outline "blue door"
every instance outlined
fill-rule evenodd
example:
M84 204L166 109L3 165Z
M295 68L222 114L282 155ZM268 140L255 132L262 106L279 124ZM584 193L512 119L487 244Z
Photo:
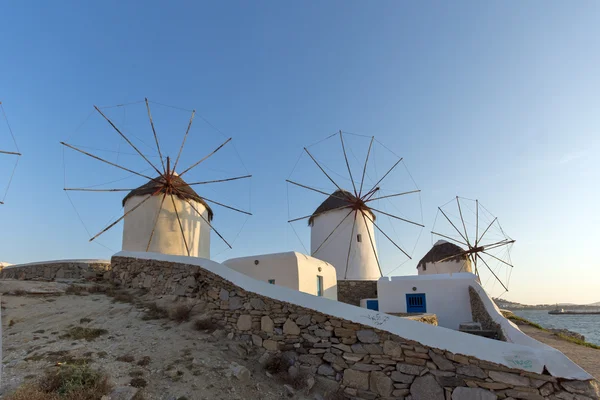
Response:
M406 298L407 310L408 313L426 313L426 301L425 294L406 294Z
M371 310L378 311L379 311L378 304L378 300L366 300L366 308Z

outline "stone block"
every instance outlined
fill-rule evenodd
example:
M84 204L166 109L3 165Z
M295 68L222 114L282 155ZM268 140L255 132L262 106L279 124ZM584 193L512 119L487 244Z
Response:
M370 330L360 330L356 332L356 335L358 339L361 343L379 343L380 340L379 337L374 331Z
M367 372L358 371L350 369L345 369L343 377L343 385L352 388L365 390L369 390L369 373Z
M300 333L300 329L295 322L290 319L287 319L284 324L283 327L283 333L287 335L299 335Z
M397 371L393 371L391 374L391 379L395 382L405 384L410 384L414 381L415 377L414 375L405 374L401 372Z
M383 347L383 353L391 357L398 357L398 358L403 356L403 352L402 348L400 344L393 341L388 340L384 342Z
M370 390L380 396L385 397L389 396L392 392L393 388L393 383L391 379L384 373L379 371L373 371L370 375Z
M268 316L263 316L261 319L261 330L264 332L269 333L273 333L274 329L274 324L272 319Z
M251 329L252 327L252 316L250 315L242 315L238 318L237 323L237 328L242 331L247 331Z
M410 388L410 393L413 400L445 400L445 396L443 388L438 384L433 375L428 374L423 376L415 378L413 383Z
M405 374L414 375L420 375L420 373L424 369L418 366L400 363L396 363L396 370Z
M456 374L472 377L483 379L487 378L487 376L485 372L480 368L474 365L461 365L456 368Z
M456 368L452 362L443 356L435 353L436 352L430 351L428 352L429 356L431 359L439 369L446 371L454 371Z
M506 372L494 371L489 371L489 377L494 381L503 383L514 386L530 386L530 381L528 377L522 376L515 374Z
M452 393L451 400L495 400L499 397L492 392L484 389L478 388L457 387Z
M279 344L277 341L271 340L264 340L263 342L263 346L266 350L271 351L275 351L279 350Z

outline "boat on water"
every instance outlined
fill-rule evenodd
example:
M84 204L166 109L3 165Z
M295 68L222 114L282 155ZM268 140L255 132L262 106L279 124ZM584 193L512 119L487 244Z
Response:
M600 310L596 311L580 311L570 310L558 309L557 307L557 309L549 311L548 314L557 315L600 315Z

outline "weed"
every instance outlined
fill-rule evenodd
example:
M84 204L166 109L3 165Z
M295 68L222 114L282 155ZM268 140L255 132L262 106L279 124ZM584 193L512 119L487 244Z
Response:
M38 330L33 332L35 334L41 334L45 333L45 330Z
M179 323L189 321L191 312L191 307L184 305L180 305L172 312L171 319Z
M575 344L595 349L599 349L600 351L600 346L597 345L592 343L587 342L571 336L566 335L562 333L556 333L555 335L561 339L564 340L568 341Z
M282 377L284 381L295 389L298 390L302 389L307 386L307 383L309 375L305 374L299 373L293 376L291 375L286 371L283 375Z
M80 320L80 324L82 324L92 322L92 319L88 318L81 318Z
M139 377L143 376L144 372L140 370L133 370L129 372L129 376L133 378Z
M277 374L286 373L291 365L289 361L285 359L279 354L275 354L269 358L265 364L264 369L268 372L274 375Z
M141 391L138 391L132 398L131 400L145 400L145 398Z
M105 358L107 356L107 352L105 351L101 351L97 353L97 356L100 358Z
M540 325L531 321L528 320L522 317L517 316L513 314L514 315L508 315L507 318L508 319L514 322L518 325L529 325L541 330L546 331L546 329Z
M144 356L143 358L138 361L137 365L140 366L146 366L150 364L151 360L152 359L148 356Z
M14 291L13 294L17 296L23 296L27 294L28 293L24 290L22 289L18 289Z
M87 341L91 341L102 335L109 333L107 330L98 328L78 327L73 327L63 336L60 338L71 338L76 340L83 339Z
M130 381L130 385L133 387L138 388L142 388L147 386L147 383L145 379L141 378L134 378Z
M132 355L128 354L126 355L120 356L116 358L116 361L125 362L131 363L135 361L135 359Z
M342 389L340 389L338 390L330 393L325 396L326 400L345 400L349 397L345 395Z
M15 321L11 319L9 322L8 326L10 327L14 326L16 322Z
M147 308L146 312L145 313L142 318L142 320L154 320L168 317L168 313L165 309L161 308L155 303L151 303L146 306Z
M203 331L208 331L212 332L216 330L219 326L209 318L202 318L204 319L199 319L194 322L194 327L196 330Z
M77 285L71 285L67 287L65 291L65 294L74 295L83 295L86 291L87 293L87 288L83 286Z

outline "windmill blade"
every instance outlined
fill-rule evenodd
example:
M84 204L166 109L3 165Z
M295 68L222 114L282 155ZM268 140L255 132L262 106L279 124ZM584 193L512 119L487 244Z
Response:
M290 220L288 220L288 223L294 222L300 220L309 218L314 216L315 217L319 215L323 214L327 212L335 211L336 210L340 210L352 207L352 205L345 205L347 206L343 206L336 208L335 208L317 213L316 213L301 217Z
M162 174L148 159L115 125L97 106L94 106L94 107L114 129L140 156L160 175L158 176L162 176Z
M373 189L377 188L380 183L386 178L388 174L392 172L395 168L403 159L404 158L400 158L386 173L373 187L368 193L370 193Z
M347 156L343 139L342 132L340 129L339 134L342 148L345 160L347 167L354 191L354 195L358 198L358 193L356 189L356 187L352 174Z
M479 204L478 200L476 198L476 228L475 243L475 247L477 247L479 242L478 236L479 224L478 214Z
M362 175L360 188L359 191L359 197L363 198L362 197L362 190L367 167L368 161L372 146L373 143L375 138L376 137L372 136L371 139L366 157Z
M431 231L432 234L448 239L460 244L461 244L468 247L468 245L467 244L456 239L442 234L438 233L434 231Z
M252 213L230 206L224 204L213 200L211 200L205 197L202 197L205 201L213 203L222 207L230 209L234 211L248 215L252 216Z
M323 241L314 252L312 252L311 256L315 256L320 249L327 241L333 234L338 228L346 219L352 212L354 210L350 210L346 216L342 219L330 233Z
M102 158L87 152L64 142L60 142L62 145L72 149L90 157L118 168L139 176L143 177L152 181L157 181L157 178L152 178L148 176L132 170L106 160Z
M131 191L136 189L123 188L103 189L83 188L65 188L62 190L69 191L74 191L95 192L112 192Z
M201 163L216 153L222 148L229 142L233 139L232 138L228 138L227 140L210 153L206 156L189 167L181 173L179 175L180 177L184 175L187 172L194 168Z
M468 239L468 235L465 222L463 217L462 210L460 204L459 198L460 197L456 196L456 200L458 205L459 212L461 220L464 230L465 234L464 238L465 238L469 247L471 247L470 243Z
M361 212L363 219L365 223L365 227L366 227L372 249L377 262L378 267L380 272L380 276L383 276L378 256L375 247L371 234L371 233L366 220L365 213L361 211Z
M402 218L385 212L371 207L369 207L370 210L375 211L387 216L406 222L417 226L424 227L424 225L419 223Z
M511 244L515 242L515 240L509 240L505 239L505 240L492 244L488 245L480 246L486 250L489 250L504 246Z
M503 286L503 287L508 293L508 289L489 266L485 260L478 254L475 255L486 265L486 266L499 283Z
M187 253L188 256L190 256L190 252L188 244L186 239L185 234L183 227L175 201L174 197L172 195L170 196L175 212L176 216L182 236Z
M375 222L362 210L360 210L364 217L368 218L379 231L396 247L410 259L412 259L412 257L391 239Z
M487 252L483 251L481 252L499 261L512 268L514 267L513 265L491 254Z
M286 182L290 183L297 186L313 191L323 194L327 196L333 197L342 200L348 200L348 198L342 198L326 192L295 182L288 179L286 179Z
M414 191L409 191L395 194L383 196L375 198L371 198L367 200L365 200L365 203L369 202L383 199L388 198L406 195L409 194L418 193L422 191L420 190L412 190Z
M180 185L175 186L177 187L184 186L186 185L188 186L197 185L210 184L215 183L219 183L249 178L253 176L251 175L243 175L245 176L241 176L235 177L222 179L207 181L194 182Z
M307 148L303 148L313 161L318 167L333 184L347 197L349 201L353 201L350 197L345 194L346 192L329 176L308 150Z
M166 171L166 169L162 155L162 153L160 147L158 138L156 133L155 128L152 117L148 100L146 97L145 100L148 115L151 126L155 140L156 145L163 169L163 171Z
M131 209L118 219L108 226L101 231L89 240L89 242L91 242L101 235L109 230L122 220L128 215L134 211L143 204L151 198L153 196L148 196L143 200Z
M350 238L349 243L347 256L346 265L344 276L344 279L347 279L347 272L349 265L349 260L353 241L354 235L355 225L356 227L357 211L355 210L351 210L351 212L354 211L354 216L352 229Z
M150 247L155 230L164 204L164 202L166 198L167 192L165 191L162 198L160 205L159 210L157 213L153 227L153 228L150 235L146 250L146 252L148 252Z
M468 247L471 247L468 240L463 235L460 231L448 217L440 207L438 207L439 210L444 216L452 226L460 235L465 241L467 243Z
M195 115L195 110L193 110L191 116L189 123L182 142L180 149L173 168L173 171L176 171L176 168L183 150L189 132Z
M477 241L478 242L480 242L489 229L494 223L497 219L497 217L495 217L492 221L486 228L482 234Z
M231 250L233 248L232 247L224 238L214 227L198 210L189 199L185 198L185 199L191 207L203 220L219 237Z
M18 152L16 152L4 151L0 150L0 154L13 155L21 156L22 154Z

